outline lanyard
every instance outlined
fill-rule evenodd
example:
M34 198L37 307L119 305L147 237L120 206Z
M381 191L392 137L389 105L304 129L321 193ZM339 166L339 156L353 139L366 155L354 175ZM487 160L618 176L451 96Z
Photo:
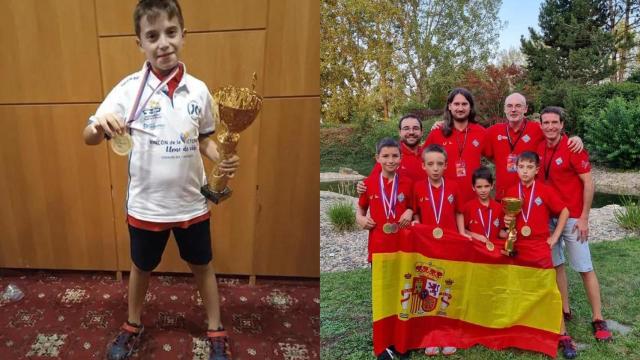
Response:
M489 238L491 231L492 211L491 207L490 209L489 207L489 213L488 220L487 225L488 223L488 227L485 226L485 223L483 218L481 209L479 207L478 210L478 215L480 219L483 229L486 238L489 239Z
M522 217L525 223L528 223L528 220L532 206L535 189L535 186L536 182L534 181L532 186L531 188L531 192L529 200L526 215L523 210L522 213ZM518 185L519 197L521 199L523 199L522 181L521 183L520 181Z
M151 71L151 67L149 63L145 63L146 68L145 73L141 82L129 117L126 122L127 126L138 118L148 102L158 90L165 86L179 71L179 65L172 71L170 75L165 78L161 83L156 86L152 92L146 99L141 106L138 106L140 102L143 92Z
M430 195L431 203L437 225L439 225L440 220L443 206L445 189L445 180L446 179L442 178L441 193L439 205L439 208L436 212L436 208L434 200L433 192L431 184L430 179L428 179L428 186Z
M394 175L390 197L390 198L387 197L385 192L382 172L381 171L379 178L380 191L383 204L383 208L387 219L391 217L395 218L395 208L397 200L398 187L397 174Z
M545 180L548 180L552 161L558 147L559 147L560 143L559 141L555 146L548 162L546 161L547 157L547 148L545 145L545 151L544 156L543 163L545 166L544 170L545 172Z
M526 129L527 123L526 118L523 122L522 128L518 137L515 142L512 142L510 135L509 129L509 125L507 122L506 127L506 133L509 143L512 154L513 152L515 147L520 139L524 133Z
M462 154L466 145L467 138L469 127L468 123L465 129L465 131L464 140L461 148L460 143L457 135L456 138L456 142L458 146L458 159L460 159L462 158Z

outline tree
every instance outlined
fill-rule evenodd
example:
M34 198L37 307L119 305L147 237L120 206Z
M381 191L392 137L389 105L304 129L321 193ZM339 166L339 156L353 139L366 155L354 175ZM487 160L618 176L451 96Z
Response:
M606 29L614 36L614 50L612 56L612 61L616 66L615 72L612 76L612 81L621 82L631 73L630 62L633 62L633 57L634 51L637 56L640 43L636 33L640 27L640 1L636 0L607 0L607 20Z
M487 64L501 24L496 16L502 0L322 0L321 5L321 59L322 117L328 121L352 121L356 119L377 117L387 119L409 101L432 105L435 99L441 101L460 78L463 70L482 67Z
M517 91L522 93L530 99L534 94L534 89L530 86L526 84L526 72L523 67L511 64L499 66L489 65L482 71L474 70L467 71L459 85L468 88L474 95L475 107L479 122L486 126L491 125L504 117L503 103L504 99L510 94Z
M545 102L555 103L561 105L568 86L594 84L610 76L614 70L610 60L614 47L612 34L606 31L607 11L605 0L546 0L541 6L539 18L540 34L529 27L530 39L521 38L522 51L527 57L527 69L529 78L535 85L541 85Z
M503 66L507 66L514 65L522 67L526 66L527 63L525 55L521 52L519 48L513 47L509 47L511 48L502 50L498 53L495 65L499 67Z

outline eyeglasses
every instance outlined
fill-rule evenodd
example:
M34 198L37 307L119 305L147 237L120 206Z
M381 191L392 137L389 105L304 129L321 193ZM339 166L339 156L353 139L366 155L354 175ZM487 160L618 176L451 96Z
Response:
M505 107L507 109L513 109L514 107L519 110L523 108L525 106L522 104L514 104L516 105L510 104L506 104Z
M417 126L413 127L410 127L406 126L401 128L402 131L420 131L421 129L421 128Z

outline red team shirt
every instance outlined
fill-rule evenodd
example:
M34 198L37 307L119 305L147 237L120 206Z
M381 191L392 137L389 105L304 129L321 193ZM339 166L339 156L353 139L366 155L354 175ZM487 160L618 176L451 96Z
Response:
M488 206L481 204L479 199L477 198L466 203L463 207L462 211L464 215L465 224L465 228L470 231L481 235L486 236L486 230L488 226L490 229L488 240L494 241L498 239L500 230L503 225L502 220L504 216L501 204L491 198ZM480 219L478 211L479 209L482 216L482 220ZM491 209L491 220L489 223L489 213Z
M584 150L578 153L571 152L568 146L568 137L564 134L557 146L552 147L548 147L545 140L538 147L537 152L541 160L540 170L538 174L538 180L543 181L554 188L559 194L562 200L567 206L571 218L579 218L582 213L583 207L583 196L584 184L578 175L587 173L591 171L591 167L588 153Z
M436 219L432 207L430 195L427 186L431 186L437 211L439 208L442 188L442 184L437 188L430 185L427 180L414 182L413 199L414 211L420 215L421 224L436 225ZM438 226L442 228L457 231L456 220L455 216L457 212L461 212L460 198L456 183L445 179L444 196L440 220Z
M383 225L388 222L393 222L397 223L401 215L409 208L411 208L412 198L413 181L405 175L398 174L398 194L394 217L387 220L384 209L383 202L379 188L379 178L380 174L371 175L363 181L367 188L366 192L360 195L358 203L360 207L366 209L370 208L370 216L376 224L374 228L369 231L368 256L368 262L371 262L372 250L372 241L381 241L385 239L385 235L382 229ZM383 179L385 193L390 199L392 188L392 180ZM375 232L377 236L373 236Z
M562 200L557 192L550 186L540 181L535 181L535 191L531 208L528 219L527 225L531 228L532 232L530 236L526 238L520 234L520 230L525 224L522 213L526 213L529 207L529 203L531 192L533 186L527 187L523 186L523 194L522 199L523 201L522 210L518 215L516 219L516 228L518 231L518 239L543 239L546 241L550 234L549 229L549 221L550 217L557 217L565 206L565 204ZM505 196L510 197L519 197L518 185L514 185L506 192Z
M468 123L467 129L461 131L454 128L450 136L446 138L441 129L432 130L425 141L425 146L433 144L442 145L447 153L447 168L444 174L445 178L451 180L455 180L459 189L462 205L476 197L472 185L472 174L481 164L481 157L484 146L486 131L482 126L474 123ZM465 169L461 172L457 171L461 168ZM463 164L459 164L462 159Z
M545 140L539 122L529 121L525 119L520 127L518 132L513 131L506 122L493 125L487 131L484 151L484 155L493 159L495 165L496 179L495 185L496 191L495 199L499 201L505 196L505 192L512 186L518 183L519 179L516 170L516 157L523 152L528 151L536 152L541 141ZM513 148L510 144L509 137L510 137ZM509 138L507 135L508 130Z
M416 146L415 152L403 143L400 143L401 155L400 166L398 170L398 173L409 177L412 181L426 180L427 175L423 167L423 162L421 156L421 152L422 148L420 146ZM369 176L380 174L382 168L380 164L376 162L374 167Z

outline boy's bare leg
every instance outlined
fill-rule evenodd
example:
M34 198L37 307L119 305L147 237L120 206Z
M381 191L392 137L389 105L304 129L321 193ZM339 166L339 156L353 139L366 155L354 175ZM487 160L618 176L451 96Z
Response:
M149 282L151 272L143 271L133 264L132 265L129 279L128 298L128 319L129 323L141 325L141 313Z
M197 287L199 291L208 316L208 326L210 330L215 330L221 327L220 312L219 295L217 286L217 282L211 261L210 261L207 265L200 265L188 264L194 275Z
M592 308L592 320L603 320L601 309L601 304L600 289L598 280L596 275L594 271L589 271L591 272L580 273L582 277L583 283L590 303Z
M556 279L559 291L561 295L562 301L562 306L563 312L568 313L570 312L569 300L568 289L568 283L567 276L564 264L562 264L555 267L556 271ZM585 285L586 287L586 282Z

